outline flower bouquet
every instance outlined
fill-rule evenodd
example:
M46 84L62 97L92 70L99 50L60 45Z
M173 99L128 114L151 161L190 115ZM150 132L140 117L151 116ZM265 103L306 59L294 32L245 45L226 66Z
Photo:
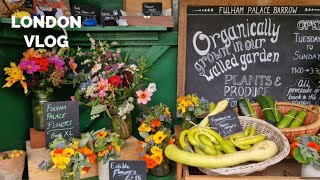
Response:
M26 95L29 91L30 88L34 95L32 102L33 116L33 127L38 130L44 130L44 122L43 105L44 103L52 100L51 96L54 88L59 86L67 81L67 77L72 77L76 72L77 65L75 62L74 58L69 56L72 54L70 49L65 48L48 50L44 49L37 49L31 48L23 53L23 57L18 63L14 62L10 62L10 67L5 67L4 70L6 75L9 75L6 79L7 83L3 85L3 88L10 87L18 82L23 88Z
M213 102L209 103L209 101L202 97L200 98L195 94L188 94L188 95L180 97L177 100L177 107L178 113L182 113L182 126L183 130L191 128L193 126L192 123L195 124L198 116L208 112L210 108L210 111L214 109L215 105Z
M109 132L104 129L100 130L92 133L93 141L93 146L94 152L97 156L98 165L98 169L99 179L101 180L108 179L109 177L109 160L113 160L119 158L119 154L123 145L125 144L124 140L120 139L118 134Z
M50 152L50 156L48 159L44 159L38 166L40 170L48 170L51 168L59 168L61 171L61 179L75 179L80 180L80 174L84 174L88 172L96 160L96 156L91 146L86 139L87 136L80 139L75 139L71 142L68 142L59 134L57 138L49 145Z
M169 172L169 160L165 156L163 152L168 144L173 144L175 141L172 134L170 129L171 119L171 114L168 107L162 104L152 107L147 111L143 113L142 117L138 119L141 124L138 129L140 134L144 139L144 141L138 141L139 147L139 157L140 155L145 162L146 160L147 167L153 175L158 176L166 176Z
M302 135L295 139L297 140L291 144L291 154L298 162L302 164L302 174L300 174L304 177L320 177L320 158L319 154L320 148L320 137L316 135Z
M144 59L139 59L135 60L129 59L128 54L123 58L121 56L121 49L119 48L115 50L111 49L117 44L113 43L109 44L105 41L101 42L97 42L88 35L91 43L90 51L83 51L79 48L77 55L86 59L82 62L83 68L78 74L77 78L74 79L74 84L78 86L73 99L92 108L90 115L92 120L99 117L101 113L106 113L112 120L112 130L119 134L121 138L126 139L130 136L132 129L131 114L130 114L134 107L133 104L135 100L134 92L144 84L148 80L145 76L149 66Z

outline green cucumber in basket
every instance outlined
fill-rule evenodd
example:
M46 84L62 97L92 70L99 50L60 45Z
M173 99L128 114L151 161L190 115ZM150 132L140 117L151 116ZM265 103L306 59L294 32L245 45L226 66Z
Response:
M243 116L246 116L250 117L250 111L247 104L246 100L243 98L239 98L238 101L238 107L240 111Z
M299 112L295 118L295 120L291 123L290 128L293 128L300 127L303 122L305 119L307 115L307 111L306 110L303 110L299 111Z
M247 101L246 99L247 106L249 110L251 117L256 118L258 118L256 113L253 109L251 104L248 99Z
M281 121L280 120L282 119L282 116L279 110L279 109L276 108L276 106L275 102L272 98L272 97L268 95L266 96L265 97L265 98L267 101L271 109L272 108L273 108L272 111L277 123Z
M298 113L298 111L294 109L291 109L286 115L285 114L279 123L278 123L277 127L280 128L288 128L291 124L295 118Z
M261 107L261 108L266 120L269 121L273 121L271 122L276 123L276 120L270 107L267 101L264 96L260 95L258 97L257 95L257 100L259 104Z

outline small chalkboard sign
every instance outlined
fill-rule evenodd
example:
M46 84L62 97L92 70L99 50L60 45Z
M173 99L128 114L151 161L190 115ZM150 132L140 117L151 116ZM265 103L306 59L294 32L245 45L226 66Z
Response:
M84 5L72 5L72 15L75 16L81 16L81 18L82 22L88 19L94 19L98 22L100 22L100 9L92 6Z
M46 147L51 142L61 133L62 137L69 141L71 141L75 136L75 138L80 137L79 122L79 105L77 102L71 101L61 101L57 102L48 102L44 104L45 129L46 139Z
M109 179L116 180L146 180L146 165L145 161L136 161L116 160L111 160L113 161L109 161Z
M151 3L146 2L142 4L142 13L146 16L161 16L162 12L162 4L161 2L157 2Z
M227 136L243 131L236 113L232 110L228 110L226 111L213 116L210 116L209 118L211 125L212 128L216 131L222 136L224 137Z
M118 20L122 14L120 10L101 10L100 13L100 24L104 24L104 20L115 19L113 20Z

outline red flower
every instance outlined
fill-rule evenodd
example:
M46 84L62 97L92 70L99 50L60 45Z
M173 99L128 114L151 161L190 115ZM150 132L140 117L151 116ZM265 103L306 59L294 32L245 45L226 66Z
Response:
M293 156L293 152L295 148L297 148L299 143L297 142L293 142L291 145L290 155Z
M82 170L88 173L91 167L83 167L83 169Z
M153 120L152 118L151 124L155 127L160 127L161 123L158 119L154 118Z
M309 147L313 148L317 151L319 151L320 149L319 145L315 142L310 142L306 145Z
M54 154L62 154L62 153L64 149L63 148L59 148L54 150Z
M122 80L120 76L116 75L112 76L108 79L108 81L109 83L115 87L119 87L122 83Z
M91 165L92 163L92 166L95 162L96 156L93 152L92 154L87 155L87 156L89 160Z
M133 74L129 71L124 71L123 74L123 84L125 87L129 87L130 85L133 81Z
M48 72L48 70L49 62L47 58L37 58L36 60L36 64L40 66L40 69L37 71L42 72Z

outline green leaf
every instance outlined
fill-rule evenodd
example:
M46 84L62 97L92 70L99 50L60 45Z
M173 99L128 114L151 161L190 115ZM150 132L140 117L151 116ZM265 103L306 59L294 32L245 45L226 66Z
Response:
M106 110L105 110L109 118L112 119L112 117L108 109L106 107Z
M93 106L91 111L90 115L93 115L98 114L107 110L107 106L105 105L104 105L98 104L100 105Z
M215 109L216 105L214 102L211 102L209 106L209 112L211 112Z
M309 161L304 159L303 156L300 151L301 151L300 147L298 147L294 149L293 154L294 158L300 163L305 164L309 163Z
M87 138L82 138L79 143L79 147L83 147L88 143L89 139L90 138L85 137Z

